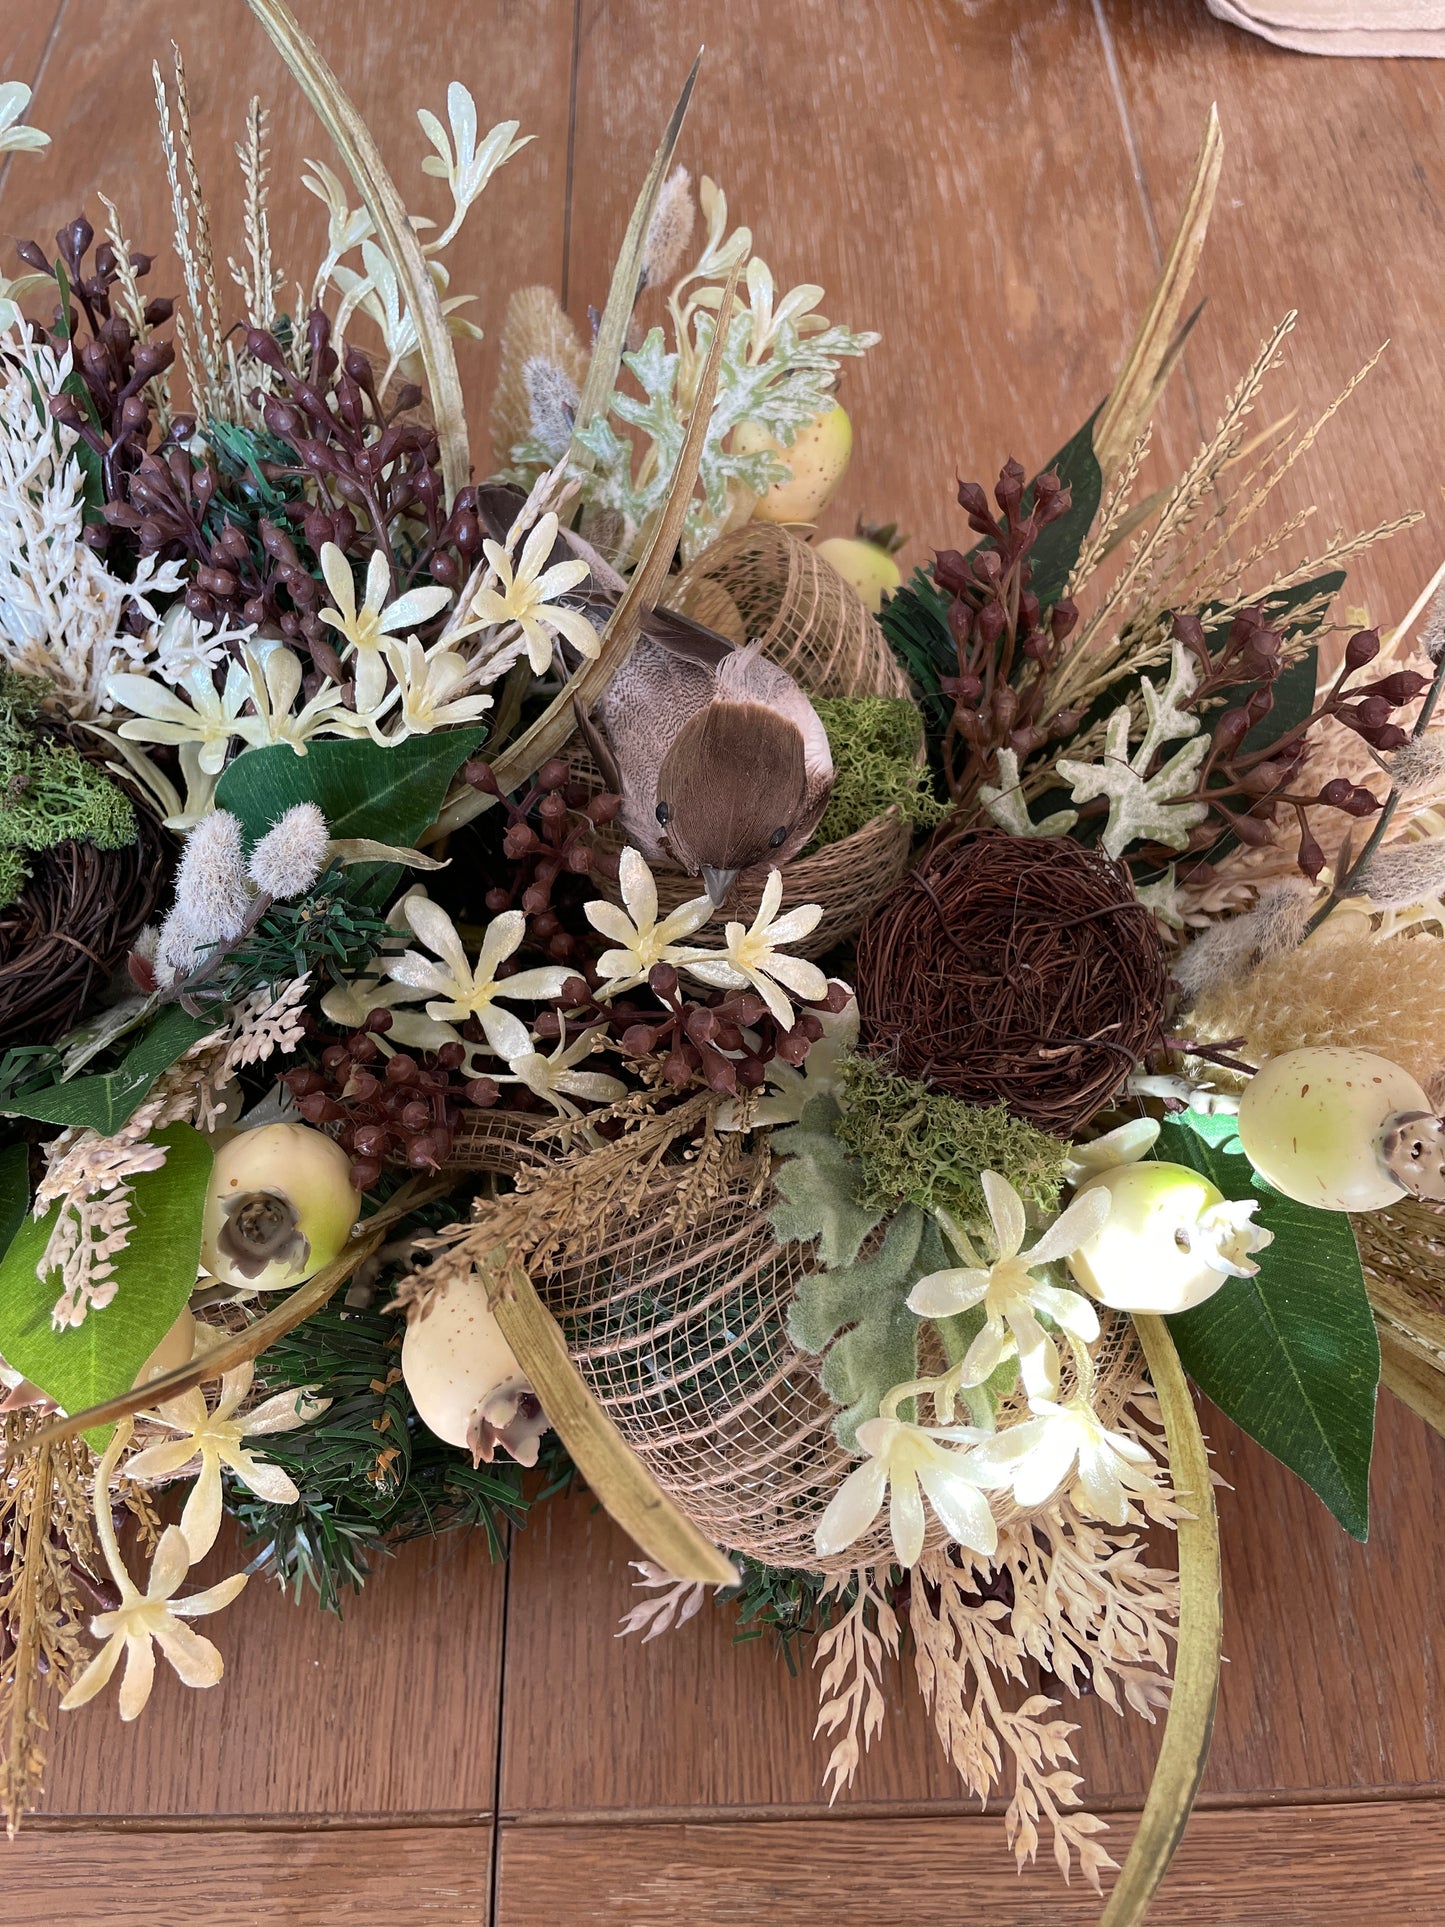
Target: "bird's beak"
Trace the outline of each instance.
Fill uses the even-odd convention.
[[[716,908],[721,909],[728,901],[739,873],[737,869],[719,869],[703,864],[702,872],[706,893]]]

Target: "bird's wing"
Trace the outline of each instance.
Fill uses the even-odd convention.
[[[725,637],[675,611],[659,606],[644,617],[643,630],[649,638],[677,657],[714,672],[727,657],[735,653],[735,645]]]

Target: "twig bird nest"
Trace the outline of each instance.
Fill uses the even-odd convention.
[[[1075,1132],[1111,1100],[1143,1053],[1161,1042],[1167,980],[1166,954],[1154,916],[1137,898],[1127,871],[1102,853],[1069,839],[1022,838],[988,828],[950,840],[925,859],[862,928],[858,954],[859,1000],[864,1046],[902,1073],[967,1102],[984,1106],[1003,1100],[1015,1114],[1064,1137]]]
[[[124,849],[101,849],[88,838],[70,838],[29,856],[30,875],[16,901],[0,909],[0,1051],[15,1043],[51,1043],[63,1037],[93,1009],[118,971],[165,889],[170,869],[171,842],[141,790],[117,777],[134,807],[137,839]],[[70,726],[63,733],[91,762],[105,759],[80,729]]]

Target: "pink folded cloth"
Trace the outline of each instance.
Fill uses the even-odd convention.
[[[1407,56],[1445,57],[1445,0],[1208,0],[1209,9],[1216,17],[1254,33],[1279,46],[1317,54],[1360,57]]]

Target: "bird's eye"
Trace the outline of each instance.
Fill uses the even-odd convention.
[[[774,849],[779,849],[787,838],[787,826],[781,826],[773,832],[769,840],[769,848]]]
[[[658,824],[665,827],[670,819],[670,805],[665,802],[658,802],[655,813]]]

